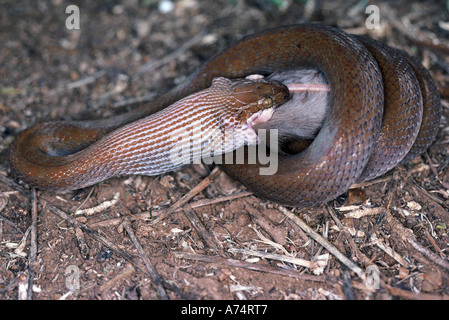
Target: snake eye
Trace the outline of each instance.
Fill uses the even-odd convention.
[[[271,108],[273,105],[273,101],[271,97],[267,97],[269,98],[265,98],[262,102],[262,107],[265,109]]]

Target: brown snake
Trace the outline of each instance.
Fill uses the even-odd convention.
[[[286,95],[285,87],[277,83],[253,83],[241,80],[216,79],[210,88],[213,79],[220,77],[232,79],[243,78],[250,74],[268,75],[275,72],[307,67],[320,70],[326,75],[331,91],[329,98],[330,109],[318,134],[310,146],[296,154],[278,154],[278,171],[273,175],[259,175],[260,164],[222,164],[225,171],[260,196],[279,203],[295,206],[311,206],[333,199],[347,190],[353,183],[374,178],[388,171],[401,162],[409,160],[424,152],[436,137],[441,115],[441,102],[435,85],[426,68],[406,54],[369,38],[350,35],[341,30],[321,25],[307,24],[271,29],[246,37],[224,52],[212,58],[180,86],[150,103],[124,115],[101,121],[71,122],[55,122],[30,128],[21,133],[12,145],[10,155],[13,172],[22,180],[40,189],[73,190],[94,184],[114,176],[130,174],[160,174],[179,167],[173,160],[173,145],[187,137],[187,143],[194,144],[197,138],[195,128],[207,138],[200,138],[200,150],[217,135],[223,142],[222,132],[233,131],[224,146],[206,148],[211,154],[222,148],[225,153],[239,145],[257,140],[247,119],[254,113],[283,103]],[[190,160],[194,160],[194,149],[190,148]],[[243,84],[244,89],[234,89]]]

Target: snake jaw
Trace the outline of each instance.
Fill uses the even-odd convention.
[[[253,114],[248,118],[246,119],[246,123],[241,123],[237,126],[232,126],[232,128],[228,126],[227,130],[231,129],[234,133],[234,135],[238,135],[235,133],[240,130],[240,134],[244,137],[247,145],[254,144],[258,144],[260,141],[254,126],[259,124],[264,123],[269,120],[270,120],[276,108],[272,107],[273,108],[263,109]]]
[[[254,126],[265,122],[270,120],[276,108],[272,107],[273,108],[263,109],[256,112],[247,117],[241,117],[239,121],[222,121],[221,125],[224,131],[233,133],[231,135],[235,137],[239,137],[244,140],[246,145],[257,144],[260,142],[258,135]],[[247,110],[244,111],[246,115]]]
[[[247,124],[249,129],[253,129],[255,125],[256,125],[267,122],[269,120],[270,120],[275,110],[275,108],[267,108],[269,109],[264,109],[259,111],[251,116],[247,120]]]

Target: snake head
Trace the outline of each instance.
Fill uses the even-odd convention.
[[[270,81],[262,79],[253,80],[247,79],[238,79],[233,81],[233,94],[239,105],[236,107],[242,110],[247,110],[252,113],[255,113],[264,109],[275,108],[287,101],[290,96],[289,90],[285,85],[278,81]]]
[[[288,88],[280,82],[261,79],[254,80],[250,79],[236,79],[238,80],[233,80],[232,91],[236,102],[234,106],[236,109],[236,115],[240,122],[248,124],[250,128],[251,126],[257,123],[268,121],[275,109],[284,103],[290,98],[290,94]]]

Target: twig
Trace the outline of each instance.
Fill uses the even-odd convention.
[[[84,209],[79,209],[75,211],[75,215],[77,215],[84,214],[88,216],[91,215],[101,212],[110,207],[114,206],[118,201],[120,196],[120,192],[116,192],[113,196],[113,199],[106,201],[103,202],[93,207],[88,208]]]
[[[148,102],[154,100],[154,98],[158,95],[155,93],[150,93],[137,97],[129,98],[124,100],[113,103],[111,107],[117,109],[123,107],[130,107],[136,105],[137,105]]]
[[[229,267],[243,268],[256,271],[263,272],[271,273],[283,276],[305,280],[312,281],[323,282],[327,281],[325,276],[321,276],[302,274],[297,271],[276,268],[266,265],[255,264],[233,259],[229,259],[218,256],[213,256],[203,255],[185,252],[173,252],[176,258],[188,259],[210,263],[215,263]]]
[[[299,226],[312,238],[319,243],[344,264],[350,269],[358,275],[362,280],[366,280],[366,275],[364,271],[359,267],[353,263],[350,259],[343,255],[337,248],[307,225],[304,221],[285,208],[281,206],[279,206],[280,211],[285,215],[292,220]]]
[[[251,212],[248,212],[251,217],[251,220],[256,224],[262,228],[275,242],[280,244],[285,242],[285,239],[286,233],[282,226],[277,226],[272,223],[267,217],[267,216],[258,210],[255,210]]]
[[[71,225],[78,227],[91,237],[108,247],[118,255],[130,262],[136,266],[140,269],[145,269],[136,260],[136,258],[125,251],[121,249],[109,240],[99,234],[94,230],[90,229],[90,228],[69,216],[69,215],[59,208],[50,203],[43,199],[41,199],[47,202],[45,208],[51,212],[51,213],[55,214],[64,220]]]
[[[395,251],[392,248],[385,244],[377,238],[377,235],[373,233],[370,239],[372,242],[374,244],[390,256],[400,264],[405,267],[408,268],[410,267],[410,264]]]
[[[378,207],[370,208],[357,206],[357,209],[351,211],[345,214],[345,218],[359,219],[366,216],[379,215],[387,210],[386,208],[382,207]]]
[[[449,189],[449,183],[447,183],[443,181],[440,179],[437,171],[430,157],[427,152],[424,152],[424,155],[426,159],[429,164],[430,169],[434,176],[440,183],[444,188]]]
[[[342,234],[345,238],[346,240],[349,244],[352,250],[354,255],[358,258],[358,260],[366,266],[370,264],[370,259],[359,249],[349,231],[346,228],[342,230]]]
[[[395,287],[393,287],[387,284],[386,287],[389,293],[394,296],[397,296],[409,299],[424,300],[449,300],[449,296],[445,295],[438,295],[427,293],[417,292],[413,292]]]
[[[81,209],[84,205],[89,199],[93,192],[94,188],[95,187],[91,187],[87,196],[81,204],[75,209],[75,214],[78,210],[82,210]]]
[[[240,253],[246,255],[260,257],[265,259],[269,259],[276,260],[297,265],[305,267],[311,269],[317,275],[322,273],[324,268],[327,264],[329,255],[327,254],[323,256],[319,256],[315,261],[309,261],[304,259],[278,254],[258,251],[247,249],[231,248],[227,251],[235,253]]]
[[[160,276],[148,257],[137,237],[133,231],[129,220],[125,217],[122,224],[131,240],[136,248],[142,260],[146,267],[149,274],[157,288],[159,294],[163,300],[168,300],[168,297],[162,284],[164,280]]]
[[[75,231],[76,243],[83,259],[86,260],[90,259],[89,258],[89,254],[90,250],[85,239],[84,234],[80,228],[79,227],[75,227]]]
[[[311,241],[310,239],[304,231],[296,224],[290,219],[285,219],[291,227],[299,236],[304,242],[305,244],[302,246],[306,246]]]
[[[431,234],[426,230],[425,229],[425,233],[428,240],[436,252],[438,252],[438,253],[442,259],[447,259],[446,255],[444,253],[438,246]]]
[[[11,179],[1,174],[0,175],[0,183],[2,183],[15,190],[23,193],[26,192],[25,188],[20,185],[16,183]]]
[[[287,84],[287,88],[288,88],[290,92],[296,93],[305,92],[327,92],[331,91],[329,85],[325,84],[309,83],[289,83],[291,84]]]
[[[198,217],[189,204],[186,204],[182,209],[182,210],[184,214],[198,233],[200,236],[204,241],[205,246],[212,249],[213,248],[219,249],[223,245],[217,241],[216,240],[214,236],[207,230],[202,222]]]
[[[166,211],[150,222],[149,221],[149,225],[154,225],[158,223],[169,215],[178,210],[192,198],[211,184],[214,179],[222,172],[217,166],[211,172],[208,177],[204,179],[196,186],[179,200],[175,203]]]
[[[31,192],[31,233],[30,240],[31,238],[30,253],[28,259],[28,279],[27,296],[27,300],[32,300],[33,282],[35,274],[34,269],[34,265],[36,260],[37,250],[37,210],[36,189],[32,187]]]
[[[2,194],[0,196],[0,212],[3,211],[3,210],[6,206],[8,202],[8,197],[7,197]]]
[[[334,221],[337,227],[348,242],[352,250],[354,255],[358,257],[360,261],[364,263],[366,265],[368,261],[369,263],[369,258],[359,250],[358,246],[355,243],[353,238],[352,238],[348,227],[344,225],[343,224],[336,214],[334,210],[328,205],[326,205],[327,210]],[[351,218],[355,218],[353,217],[349,217],[348,214],[344,214],[346,219]],[[346,211],[344,210],[346,209],[342,210],[344,208],[343,207],[337,208],[337,210],[342,211]],[[361,206],[349,206],[358,208]],[[350,213],[353,212],[352,210]]]
[[[337,216],[333,209],[327,204],[326,203],[326,208],[329,214],[330,215],[337,226],[341,231],[345,228],[340,220]],[[340,210],[340,208],[336,208],[339,210]]]
[[[416,250],[425,256],[430,260],[436,264],[449,271],[449,262],[443,259],[436,254],[430,251],[417,242],[414,235],[412,230],[406,228],[394,217],[388,212],[387,213],[386,218],[388,223],[395,232],[400,238],[402,241],[407,242]]]
[[[146,267],[134,256],[121,249],[105,237],[101,236],[96,231],[91,229],[85,225],[67,215],[64,211],[55,206],[46,200],[42,198],[46,203],[45,208],[54,214],[58,216],[64,220],[69,224],[78,227],[94,239],[98,241],[112,250],[116,254],[126,260],[132,264],[138,269],[143,272],[148,273]],[[175,286],[166,283],[165,286],[170,290],[174,292],[181,297],[185,297],[185,293],[181,291]]]
[[[213,179],[219,175],[221,171],[218,167],[215,167],[208,177],[204,178],[201,182],[185,195],[182,197],[180,193],[176,188],[172,190],[175,198],[182,198],[177,202],[167,211],[171,213],[175,211],[173,208],[174,206],[181,207],[184,214],[198,233],[203,241],[204,245],[209,248],[221,248],[221,243],[218,242],[213,235],[210,234],[202,222],[198,217],[189,204],[187,204],[188,201],[212,183]],[[183,203],[181,206],[179,203],[181,200]],[[161,216],[160,216],[154,220],[158,220]],[[155,221],[153,221],[149,224],[151,224]]]
[[[22,235],[24,234],[22,230],[20,230],[20,228],[14,223],[8,219],[3,216],[0,215],[0,221],[6,222],[6,223],[12,227],[19,233]]]
[[[196,208],[204,206],[207,206],[218,203],[232,200],[248,196],[253,195],[253,192],[249,191],[245,191],[237,193],[226,196],[218,197],[211,199],[203,199],[190,203],[191,208]]]
[[[203,199],[190,203],[191,208],[197,208],[231,200],[252,195],[254,194],[248,191],[244,191],[232,195],[214,198],[212,199]],[[92,228],[118,225],[122,222],[122,218],[114,218],[106,220],[87,224]],[[148,212],[142,212],[129,217],[131,221],[138,219],[150,219],[152,215]],[[182,208],[179,208],[174,211],[176,212],[182,210]]]
[[[351,185],[349,189],[353,189],[366,187],[372,185],[379,183],[387,182],[391,180],[392,179],[392,175],[388,175],[390,176],[384,176],[373,180],[367,181],[365,181]]]
[[[436,254],[430,251],[412,238],[407,238],[407,242],[411,244],[413,248],[415,248],[417,251],[421,253],[434,263],[442,267],[448,271],[449,271],[449,262]]]
[[[412,188],[416,190],[417,194],[418,192],[422,194],[433,201],[441,205],[444,205],[445,203],[445,202],[434,195],[430,193],[426,190],[417,184],[415,183],[413,183]]]
[[[117,275],[116,276],[100,286],[99,291],[99,292],[103,292],[108,289],[115,285],[116,283],[122,279],[124,279],[131,276],[136,271],[133,265],[132,264],[128,264],[126,269],[124,271]]]
[[[22,235],[24,234],[16,224],[0,214],[0,221],[6,223],[12,227]],[[8,197],[2,196],[0,198],[0,212],[5,208],[8,202]],[[0,240],[1,242],[1,238],[0,236]]]
[[[63,92],[75,89],[84,86],[93,82],[102,77],[106,74],[106,70],[101,70],[93,74],[79,80],[62,85],[62,86],[49,91],[46,95],[47,96],[51,96],[63,93]]]

